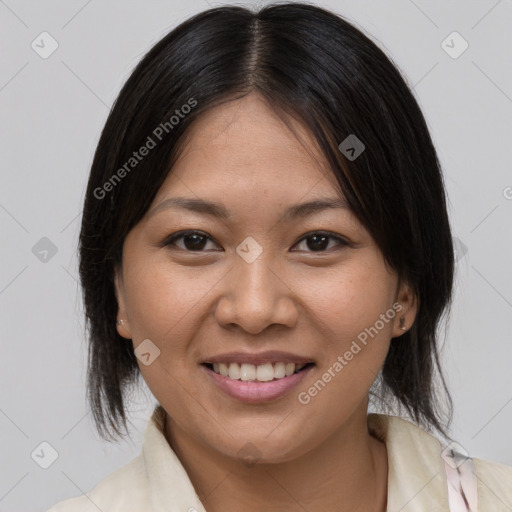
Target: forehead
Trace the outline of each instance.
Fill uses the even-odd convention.
[[[319,194],[339,194],[339,187],[324,157],[318,149],[316,141],[300,123],[287,117],[287,122],[293,126],[293,132],[261,96],[253,93],[241,99],[232,101],[211,109],[200,116],[191,127],[180,155],[162,188],[160,196],[174,190],[192,187],[192,192],[211,192],[224,190],[253,192],[257,190],[267,195],[283,193],[289,197],[299,198],[313,189]]]

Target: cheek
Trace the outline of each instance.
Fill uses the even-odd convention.
[[[300,390],[304,393],[302,402],[310,411],[317,410],[319,413],[333,403],[340,404],[333,416],[343,417],[357,406],[367,393],[377,376],[385,360],[389,347],[395,311],[392,307],[396,282],[394,275],[389,273],[383,263],[373,255],[367,258],[366,253],[320,279],[304,279],[303,282],[309,291],[307,305],[310,309],[309,319],[317,324],[317,330],[324,333],[324,344],[318,355],[320,363],[315,376]]]
[[[159,350],[157,357],[148,366],[138,361],[140,371],[149,388],[160,403],[164,404],[167,411],[178,418],[182,418],[184,411],[191,407],[190,396],[199,394],[190,385],[190,342],[198,325],[198,313],[201,309],[201,300],[207,300],[207,293],[218,279],[209,278],[208,273],[195,270],[196,278],[192,274],[192,270],[174,268],[162,258],[146,258],[141,265],[131,265],[125,276],[125,286],[134,350],[144,340],[149,339]],[[182,392],[185,387],[192,395]]]
[[[213,272],[199,271],[197,266],[195,269],[175,268],[160,258],[154,261],[146,260],[143,267],[138,268],[134,267],[132,272],[126,277],[126,295],[128,299],[128,308],[134,339],[146,337],[160,339],[173,330],[180,331],[186,326],[195,307],[200,307],[201,300],[207,300],[207,292],[213,288],[217,280]]]
[[[318,322],[318,329],[326,329],[326,336],[340,349],[348,342],[353,339],[366,328],[371,326],[392,306],[396,282],[394,276],[388,273],[383,264],[368,258],[363,257],[358,259],[354,258],[350,263],[335,270],[331,269],[322,275],[317,272],[306,273],[301,275],[300,284],[300,293],[304,299],[304,306],[310,310],[311,318]],[[390,335],[392,330],[391,322],[387,322],[381,329],[384,335]]]

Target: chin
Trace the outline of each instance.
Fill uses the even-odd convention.
[[[222,455],[239,461],[248,466],[268,464],[277,464],[291,461],[307,453],[310,449],[306,440],[302,441],[295,436],[284,435],[280,436],[276,436],[272,439],[273,434],[258,434],[241,436],[236,439],[230,438],[226,440],[226,444],[213,443],[209,445]]]

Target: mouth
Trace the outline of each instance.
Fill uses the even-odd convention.
[[[265,382],[280,380],[302,372],[309,369],[316,364],[312,361],[305,363],[287,363],[279,362],[257,365],[246,363],[229,362],[223,363],[212,363],[206,362],[201,364],[215,374],[225,377],[231,380]]]
[[[214,387],[232,399],[251,404],[260,404],[275,401],[290,395],[292,390],[298,386],[317,365],[312,361],[296,363],[278,361],[276,362],[267,362],[258,365],[247,363],[230,362],[232,363],[204,362],[200,366]]]

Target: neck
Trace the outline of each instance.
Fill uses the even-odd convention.
[[[370,435],[367,428],[366,409],[351,418],[328,438],[314,449],[302,456],[286,462],[249,465],[220,453],[191,437],[167,416],[165,431],[166,438],[183,465],[197,493],[207,512],[237,512],[242,509],[246,512],[279,512],[283,510],[311,512],[329,510],[344,512],[385,512],[387,496],[387,455],[385,445]]]

